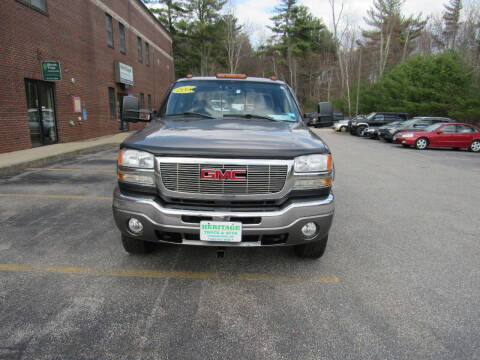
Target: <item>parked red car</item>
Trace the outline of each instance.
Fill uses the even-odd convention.
[[[459,123],[439,123],[427,127],[421,131],[416,132],[408,131],[398,132],[393,139],[394,142],[407,147],[414,146],[419,150],[423,150],[429,147],[437,147],[464,148],[474,152],[480,152],[480,129],[477,127],[469,124]]]

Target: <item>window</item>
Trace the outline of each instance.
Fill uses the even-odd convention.
[[[454,133],[456,132],[456,128],[455,125],[449,125],[444,127],[440,130],[444,133]]]
[[[109,14],[105,14],[106,16],[106,22],[107,38],[107,42],[108,46],[112,47],[113,49],[114,45],[113,34],[113,29],[112,18]]]
[[[115,89],[110,87],[108,89],[109,102],[109,106],[110,118],[115,119],[116,117],[115,95]]]
[[[145,107],[145,98],[144,93],[140,93],[140,109],[144,109]]]
[[[148,94],[147,99],[148,109],[151,110],[152,110],[152,107],[151,96],[152,95]]]
[[[37,10],[41,12],[46,14],[47,12],[47,7],[46,0],[16,0],[26,5],[35,10]]]
[[[142,39],[139,37],[137,37],[137,44],[138,56],[138,60],[139,62],[143,62],[143,54],[142,43]]]
[[[476,132],[471,127],[463,125],[457,125],[457,133],[469,133]]]
[[[120,48],[120,52],[124,54],[126,53],[126,49],[125,32],[124,25],[121,23],[119,23],[119,38]]]
[[[149,44],[147,43],[145,43],[145,63],[148,67],[150,64],[150,59]]]

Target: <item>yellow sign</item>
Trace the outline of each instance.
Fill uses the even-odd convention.
[[[194,88],[195,90],[196,86],[181,86],[183,87],[179,87],[173,90],[173,93],[182,94],[190,93],[194,93]]]

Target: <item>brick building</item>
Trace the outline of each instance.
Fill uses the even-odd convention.
[[[0,153],[7,152],[60,142],[66,142],[113,134],[122,130],[139,128],[143,124],[121,124],[119,120],[120,110],[120,98],[130,93],[139,98],[146,108],[157,108],[174,78],[171,37],[140,0],[1,0],[0,5],[1,25],[0,34]]]

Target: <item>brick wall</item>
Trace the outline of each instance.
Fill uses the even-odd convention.
[[[139,97],[141,92],[145,94],[145,106],[147,106],[147,95],[151,93],[153,109],[158,107],[167,89],[174,79],[171,41],[167,33],[151,16],[137,0],[47,0],[48,15],[36,11],[16,0],[1,0],[0,5],[1,25],[0,36],[0,153],[31,148],[25,89],[25,79],[42,80],[41,62],[45,60],[60,60],[63,80],[55,82],[55,107],[59,142],[66,142],[119,133],[119,119],[110,117],[108,97],[108,87],[113,87],[116,92],[128,93]],[[124,91],[115,83],[114,66],[115,59],[133,67],[134,86]],[[78,121],[79,114],[73,113],[72,96],[79,96],[87,111],[88,120]],[[113,19],[114,49],[107,45],[105,12],[109,12]],[[122,19],[125,28],[126,44],[126,55],[120,52],[118,17]],[[137,60],[137,37],[140,32],[143,42],[143,64]],[[145,39],[150,43],[150,67],[145,64]],[[140,129],[144,124],[130,124],[130,129]]]

